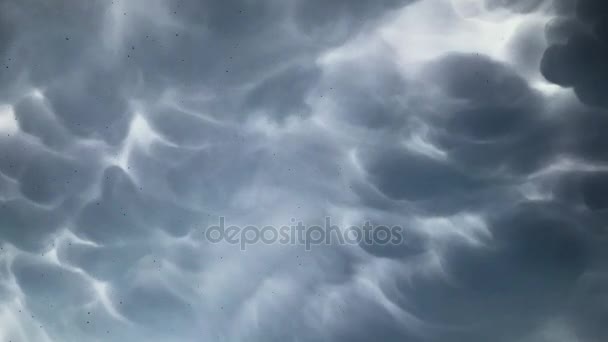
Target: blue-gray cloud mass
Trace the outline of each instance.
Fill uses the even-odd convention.
[[[189,341],[602,342],[608,340],[608,133],[608,2],[597,0],[112,0],[1,0],[0,5],[0,342]],[[304,245],[253,244],[243,251],[238,245],[210,242],[205,231],[221,219],[238,226],[288,225],[298,221],[315,226],[330,218],[338,229],[366,222],[404,228],[397,244],[323,244],[307,250]]]

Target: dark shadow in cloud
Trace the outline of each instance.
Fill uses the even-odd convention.
[[[565,43],[561,43],[550,46],[545,52],[541,64],[541,71],[547,80],[564,87],[572,87],[581,101],[586,104],[599,107],[608,107],[608,101],[605,95],[608,90],[608,64],[604,61],[608,60],[608,3],[600,0],[578,0],[576,8],[576,16],[578,20],[585,28],[582,32],[578,32],[570,36]]]
[[[521,200],[521,195],[511,194],[512,189],[534,172],[550,164],[555,158],[565,155],[601,160],[605,154],[602,115],[597,111],[573,108],[575,115],[549,115],[542,96],[531,89],[525,80],[508,67],[479,55],[451,54],[430,64],[429,80],[445,97],[438,96],[440,111],[420,117],[429,127],[431,142],[447,153],[447,158],[442,160],[388,148],[393,153],[384,153],[381,149],[363,155],[362,162],[370,181],[382,194],[375,193],[361,184],[356,190],[374,206],[384,209],[391,208],[390,200],[432,200],[433,206],[425,207],[431,215],[442,214],[442,198],[449,197],[449,201],[461,203],[460,209],[473,210],[477,208],[486,213],[492,238],[482,240],[482,245],[451,241],[442,252],[441,263],[444,276],[404,275],[397,290],[387,285],[385,293],[407,311],[437,327],[429,340],[472,341],[498,340],[506,342],[524,338],[547,322],[547,318],[559,315],[573,316],[569,324],[578,324],[578,316],[594,316],[584,312],[598,309],[578,301],[572,306],[562,299],[577,292],[579,279],[594,267],[605,270],[605,263],[597,254],[606,242],[594,243],[606,217],[601,215],[607,202],[603,195],[607,183],[603,173],[584,174],[570,185],[570,192],[555,193],[552,200],[545,202],[525,202],[509,210],[500,205]],[[589,336],[600,336],[601,326],[588,321]],[[475,201],[466,201],[465,194],[474,194]],[[386,256],[372,248],[372,255]],[[587,290],[581,290],[581,296],[589,296]]]
[[[319,81],[321,74],[319,67],[315,65],[295,65],[282,70],[275,74],[271,74],[267,79],[263,80],[257,85],[253,89],[247,96],[241,107],[243,111],[260,110],[269,116],[279,121],[289,115],[306,116],[310,115],[310,108],[306,102],[307,97],[311,90]]]
[[[412,326],[396,317],[389,312],[377,302],[366,298],[352,298],[354,299],[336,308],[336,312],[349,313],[350,317],[348,321],[341,321],[335,331],[331,336],[331,341],[345,342],[349,341],[356,342],[375,341],[398,342],[402,341],[421,342],[426,340],[423,336],[412,331],[417,329],[412,322]]]
[[[281,19],[280,16],[285,8],[277,2],[269,1],[262,3],[254,3],[244,0],[205,0],[203,1],[176,1],[168,3],[169,12],[194,28],[205,28],[217,35],[222,36],[226,39],[256,35],[263,31],[267,30],[279,23]]]
[[[0,202],[0,214],[2,218],[2,226],[1,235],[3,240],[25,250],[32,250],[36,251],[46,246],[46,241],[56,233],[67,220],[66,213],[61,208],[53,209],[46,209],[24,199],[13,199]]]
[[[583,197],[585,203],[590,209],[595,211],[608,209],[608,173],[604,172],[599,172],[590,175],[584,179],[582,186]]]
[[[59,260],[66,262],[74,266],[87,270],[88,274],[97,279],[111,281],[118,279],[117,275],[126,275],[129,271],[137,262],[148,254],[153,253],[154,246],[145,243],[119,244],[107,246],[95,246],[66,242],[58,246],[57,253]]]
[[[133,66],[143,71],[142,76],[149,92],[161,92],[163,88],[178,87],[191,90],[210,89],[215,97],[208,105],[214,114],[227,118],[241,119],[247,115],[264,115],[280,121],[289,116],[306,114],[309,109],[305,101],[321,74],[316,62],[318,55],[328,49],[344,42],[387,13],[409,4],[412,0],[389,0],[355,3],[343,0],[330,2],[302,1],[267,2],[255,5],[243,0],[224,1],[210,0],[206,1],[184,1],[169,4],[168,13],[171,17],[189,28],[176,27],[169,33],[160,31],[153,23],[146,20],[136,20],[128,36],[137,44],[125,43],[123,48],[129,57],[122,60],[125,68],[130,70]],[[188,54],[176,54],[176,51],[188,51]]]
[[[156,337],[163,336],[169,339],[174,338],[175,334],[172,329],[178,330],[181,336],[193,334],[188,330],[194,330],[197,325],[194,311],[189,303],[167,288],[164,288],[160,283],[135,286],[120,293],[123,297],[120,301],[116,300],[116,302],[121,302],[120,311],[131,321],[149,327],[156,332]],[[149,310],[150,307],[162,307],[164,310]]]
[[[7,180],[7,189],[12,189],[11,184],[15,186],[14,191],[4,193],[5,197],[0,205],[3,219],[3,228],[0,234],[4,240],[8,241],[25,250],[35,250],[41,247],[70,217],[79,206],[80,196],[91,184],[97,163],[96,154],[90,152],[86,157],[78,154],[70,155],[63,155],[47,150],[44,146],[23,137],[7,136],[0,138],[0,171]]]
[[[526,81],[514,72],[511,68],[484,55],[478,54],[452,53],[441,57],[436,61],[427,66],[429,75],[447,95],[479,104],[491,104],[497,106],[507,106],[511,105],[524,106],[535,100]]]
[[[401,227],[403,228],[398,235],[392,236],[389,233],[386,239],[384,235],[380,236],[380,240],[374,239],[372,244],[366,243],[364,239],[359,245],[361,248],[373,256],[380,257],[397,259],[406,258],[411,258],[426,252],[429,248],[425,239],[420,233],[411,230],[406,227]],[[387,240],[390,239],[389,243],[380,243]],[[390,230],[393,226],[386,227]],[[375,227],[376,232],[380,227]],[[392,240],[396,237],[399,240]],[[397,243],[394,241],[400,241]]]
[[[142,200],[135,185],[124,171],[117,167],[110,167],[103,172],[101,198],[96,199],[86,205],[79,214],[76,222],[77,234],[98,243],[117,242],[142,237],[150,227],[146,226],[141,215],[144,210]]]
[[[55,114],[62,124],[74,134],[81,137],[100,139],[114,145],[120,143],[126,137],[132,114],[128,104],[128,87],[129,81],[121,71],[101,69],[95,70],[88,68],[86,73],[76,72],[68,75],[59,82],[54,83],[44,94]]]
[[[454,104],[446,107],[443,112],[430,118],[433,127],[432,140],[456,162],[472,172],[507,176],[524,175],[545,166],[557,154],[557,143],[554,131],[557,127],[557,122],[544,113],[545,109],[540,96],[529,88],[525,80],[508,67],[478,54],[451,54],[431,64],[430,71],[431,77]]]
[[[563,176],[560,183],[556,187],[555,195],[561,200],[565,202],[570,202],[575,205],[582,205],[589,210],[593,212],[600,213],[608,209],[608,172],[602,171],[591,171],[589,172],[578,172]]]
[[[482,180],[476,179],[449,161],[434,159],[430,157],[398,148],[388,148],[368,151],[361,156],[363,163],[369,175],[369,179],[381,191],[389,197],[396,200],[405,199],[413,201],[430,199],[441,196],[452,196],[462,192],[480,188],[486,183]]]
[[[0,137],[0,172],[7,177],[14,179],[18,179],[21,174],[28,164],[30,162],[38,155],[44,153],[42,147],[21,136],[9,133]]]
[[[13,33],[14,28],[12,24],[3,12],[0,16],[0,88],[2,91],[2,93],[6,92],[7,85],[6,81],[10,80],[11,68],[13,66],[12,59],[7,53],[13,38],[14,32]],[[5,94],[2,94],[0,99],[4,100]]]
[[[127,173],[119,167],[113,166],[106,169],[103,173],[101,197],[94,199],[85,206],[79,214],[76,223],[76,233],[81,234],[86,238],[99,243],[118,243],[140,239],[144,239],[152,235],[158,230],[162,230],[172,236],[182,236],[188,232],[196,221],[198,215],[194,212],[180,207],[164,199],[158,199],[147,194],[142,187],[138,187]]]
[[[40,204],[56,204],[65,199],[75,195],[79,195],[91,183],[96,172],[94,163],[86,163],[82,160],[67,158],[59,155],[43,154],[31,161],[23,171],[19,179],[20,183],[20,188],[25,198]]]
[[[73,308],[77,308],[81,303],[92,300],[95,296],[93,289],[85,279],[83,275],[46,262],[42,260],[35,260],[23,257],[16,260],[11,267],[16,279],[17,284],[26,296],[26,306],[31,309],[35,316],[44,316],[45,319],[52,320],[56,317],[58,311],[62,311],[66,318],[72,316],[72,313],[68,311],[63,311],[66,307]],[[27,314],[25,311],[21,314]]]
[[[600,171],[596,171],[594,172],[584,172],[578,173],[566,179],[566,181],[559,187],[559,194],[565,197],[574,199],[578,198],[581,203],[587,208],[593,212],[600,213],[608,209],[608,172]]]
[[[551,203],[541,203],[527,202],[498,214],[488,220],[492,238],[482,239],[482,246],[457,240],[451,240],[442,253],[441,262],[444,275],[427,275],[405,276],[399,280],[397,289],[386,286],[385,293],[402,307],[429,324],[437,327],[433,341],[485,341],[490,339],[500,341],[513,341],[526,335],[550,317],[566,309],[568,304],[562,299],[571,293],[578,279],[586,270],[589,259],[589,236],[568,213]]]
[[[50,80],[68,73],[86,56],[93,57],[89,55],[94,48],[92,41],[100,42],[100,31],[104,22],[104,14],[110,2],[101,0],[95,0],[84,3],[61,0],[54,0],[43,2],[27,0],[23,1],[5,1],[0,4],[0,21],[10,30],[2,30],[2,35],[8,35],[1,40],[8,43],[6,53],[1,56],[3,60],[11,58],[8,70],[9,74],[1,73],[0,78],[9,88],[15,86],[14,80],[25,75],[40,87],[46,86]]]
[[[583,105],[577,106],[564,106],[563,110],[560,114],[560,135],[559,139],[563,149],[563,153],[567,154],[577,159],[581,159],[590,162],[602,162],[608,160],[608,149],[604,146],[608,146],[608,137],[605,133],[608,128],[608,116],[606,112],[601,109],[594,109]]]
[[[21,131],[38,138],[42,144],[52,149],[61,150],[73,142],[74,136],[59,123],[53,112],[49,108],[48,103],[41,99],[30,96],[19,101],[15,106],[14,111],[17,122]]]
[[[581,278],[575,292],[573,297],[576,299],[571,306],[571,314],[568,316],[574,323],[577,335],[582,341],[599,342],[603,341],[608,334],[608,327],[603,319],[608,313],[608,309],[605,303],[606,296],[608,296],[608,278],[603,270],[601,269],[593,272],[589,272]],[[604,238],[603,242],[605,251],[606,241]]]

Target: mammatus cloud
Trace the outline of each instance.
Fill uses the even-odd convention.
[[[522,341],[604,341],[608,277],[605,228],[608,197],[606,85],[606,7],[603,1],[393,0],[365,1],[132,0],[54,1],[7,0],[0,3],[0,341]],[[307,250],[303,244],[253,244],[244,251],[233,245],[209,241],[204,233],[222,217],[238,227],[294,224],[321,225],[328,216],[339,229],[367,222],[404,228],[399,244],[322,244]]]
[[[608,6],[605,2],[581,0],[577,2],[575,12],[564,18],[559,18],[553,29],[561,33],[561,38],[544,53],[541,69],[547,79],[562,86],[572,87],[581,101],[588,105],[606,107],[608,103],[602,94],[606,91],[606,78],[608,71],[604,61],[608,55],[608,51],[606,45],[608,41],[607,12]]]

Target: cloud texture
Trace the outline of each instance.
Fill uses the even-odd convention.
[[[0,341],[440,341],[603,342],[608,336],[608,263],[606,225],[608,210],[608,10],[604,1],[482,0],[116,0],[3,0],[0,9]],[[246,250],[205,240],[205,229],[221,217],[239,225],[285,225],[293,218],[315,225],[330,217],[340,227],[367,222],[404,227],[405,241],[397,245],[323,245],[306,252],[302,246],[256,245]]]

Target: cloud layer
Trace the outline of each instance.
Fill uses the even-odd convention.
[[[360,1],[274,0],[184,0],[6,1],[0,3],[0,341],[515,341],[527,342],[570,341],[599,342],[606,338],[608,267],[606,220],[608,205],[607,137],[608,103],[603,95],[608,87],[608,12],[603,1],[395,0]],[[256,245],[246,250],[205,240],[205,229],[221,217],[237,225],[320,224],[327,217],[341,227],[366,222],[404,227],[406,240],[400,245],[323,245],[306,252],[303,246]]]

